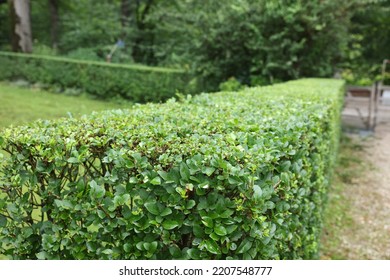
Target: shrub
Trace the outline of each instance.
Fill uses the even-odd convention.
[[[351,67],[342,70],[341,75],[342,79],[344,79],[348,85],[365,86],[371,86],[377,82],[381,82],[386,85],[390,84],[390,75],[389,71],[385,72],[385,76],[382,75],[382,69],[380,64],[372,66],[368,65],[350,65]]]
[[[232,77],[226,81],[220,84],[219,87],[220,91],[238,91],[243,88],[243,86],[236,78]]]
[[[33,83],[37,82],[56,87],[67,88],[78,88],[87,92],[99,98],[104,98],[121,97],[136,102],[158,102],[169,98],[175,95],[177,91],[188,93],[196,92],[196,85],[189,86],[190,79],[190,75],[182,70],[135,65],[111,64],[99,62],[75,60],[68,58],[0,52],[0,79],[24,79]]]
[[[240,92],[226,92],[185,98],[179,102],[172,99],[164,104],[138,105],[129,110],[98,113],[78,119],[63,119],[56,121],[41,121],[28,126],[6,129],[0,139],[1,149],[5,152],[0,171],[0,253],[16,259],[289,259],[308,259],[316,257],[321,226],[321,214],[337,149],[343,81],[333,80],[307,79],[272,86],[247,89]]]

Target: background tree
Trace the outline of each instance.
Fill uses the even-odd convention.
[[[119,1],[107,1],[103,0],[89,1],[84,1],[68,0],[67,3],[66,11],[62,13],[61,23],[62,30],[59,41],[59,47],[62,52],[67,52],[74,51],[78,49],[91,49],[100,50],[109,48],[120,36],[121,30],[121,26],[119,10]],[[104,55],[101,56],[104,60]]]
[[[58,30],[59,20],[59,0],[48,0],[49,5],[50,9],[50,13],[51,31],[51,39],[52,47],[53,49],[57,49],[58,45],[58,36],[59,28]]]
[[[30,0],[9,0],[10,10],[11,25],[12,31],[11,30],[12,37],[12,49],[17,52],[26,52],[31,53],[33,45],[32,42],[32,37],[30,15]]]
[[[11,29],[10,22],[10,16],[9,9],[8,0],[0,0],[0,23],[1,21],[0,28],[0,49],[3,50],[10,50],[11,46],[11,37],[10,33]]]
[[[154,42],[156,34],[154,30],[157,23],[150,19],[150,14],[152,14],[158,2],[165,2],[167,1],[149,0],[121,0],[121,11],[122,37],[127,43],[127,44],[131,49],[131,53],[132,57],[135,62],[148,64],[152,65],[157,63],[154,52]]]
[[[206,78],[209,84],[214,88],[222,81],[235,77],[243,84],[261,84],[307,76],[327,76],[332,75],[338,62],[342,60],[348,41],[348,26],[352,10],[351,4],[334,0],[320,1],[300,1],[278,0],[273,1],[243,0],[209,1],[205,2],[190,0],[186,1],[177,1],[176,5],[156,8],[155,20],[161,22],[156,31],[162,39],[156,43],[160,60],[169,65],[171,61],[186,65],[200,75]]]
[[[351,24],[349,32],[349,42],[345,57],[341,64],[342,74],[343,78],[350,84],[363,85],[370,85],[375,81],[382,80],[381,71],[381,64],[384,59],[390,59],[390,0],[359,0],[355,6],[356,8],[351,19]],[[388,77],[387,84],[390,83],[390,77]]]
[[[213,1],[181,0],[66,0],[33,0],[31,4],[31,16],[34,38],[34,53],[58,54],[81,59],[104,61],[114,44],[120,40],[125,41],[125,47],[116,51],[112,62],[129,63],[135,62],[145,64],[183,68],[191,71],[198,76],[207,81],[207,90],[216,90],[220,83],[234,77],[235,82],[248,85],[267,84],[285,80],[311,76],[328,77],[339,71],[347,70],[351,73],[374,74],[382,59],[389,56],[390,23],[388,15],[390,11],[390,0],[353,0],[349,1],[327,0],[300,1],[286,0],[235,0]],[[4,50],[10,49],[11,28],[10,5],[0,5],[0,48]]]

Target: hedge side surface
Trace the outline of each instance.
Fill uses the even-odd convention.
[[[187,73],[181,70],[155,67],[151,67],[140,65],[128,65],[83,61],[58,57],[22,54],[16,53],[0,52],[0,80],[9,80],[24,79],[30,82],[63,88],[78,88],[101,99],[121,97],[138,103],[163,101],[174,96],[177,92],[186,93],[193,93],[198,89],[191,84],[191,76]]]
[[[311,259],[317,256],[322,210],[337,149],[343,82],[338,80],[318,79],[305,79],[272,86],[248,89],[241,92],[224,92],[213,94],[203,94],[176,101],[172,99],[166,103],[139,105],[125,111],[109,111],[77,119],[63,119],[56,121],[41,121],[28,126],[6,129],[0,139],[3,155],[0,172],[0,253],[18,259]]]

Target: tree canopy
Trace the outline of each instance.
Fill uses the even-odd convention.
[[[88,0],[83,1],[71,0],[34,0],[29,2],[29,14],[32,32],[33,52],[69,56],[75,58],[104,61],[115,45],[119,42],[112,58],[113,62],[168,66],[186,69],[206,79],[210,91],[217,89],[219,84],[232,78],[243,84],[253,85],[274,83],[279,81],[311,76],[328,77],[343,69],[358,71],[363,64],[367,68],[373,65],[379,65],[383,59],[390,57],[389,39],[390,35],[390,0],[355,0],[349,1],[327,0],[301,1],[283,0],[236,0],[214,1],[179,0]],[[0,50],[26,51],[15,47],[15,16],[12,11],[19,0],[0,1]]]

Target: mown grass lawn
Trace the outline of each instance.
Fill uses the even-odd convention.
[[[51,119],[70,116],[76,117],[96,111],[107,110],[112,109],[129,107],[129,104],[95,100],[85,96],[73,96],[62,94],[51,93],[40,89],[21,87],[4,82],[0,82],[0,130],[11,125],[19,125],[28,123],[38,119]]]

